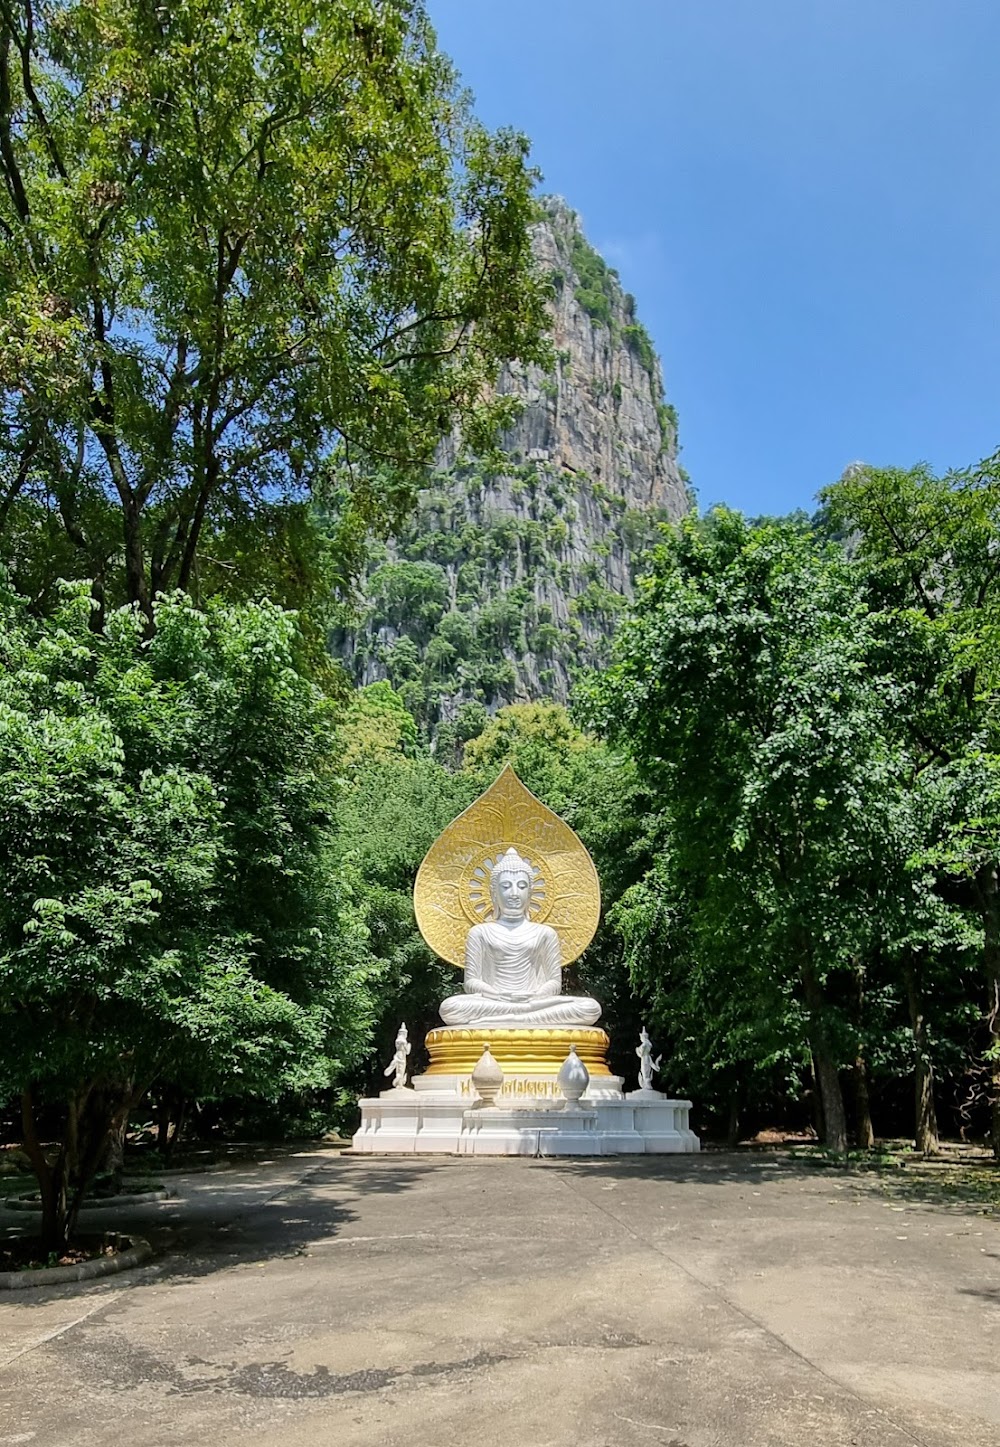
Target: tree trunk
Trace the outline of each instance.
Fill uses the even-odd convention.
[[[188,1098],[183,1091],[175,1087],[162,1086],[157,1093],[154,1115],[156,1123],[156,1135],[155,1148],[158,1154],[164,1161],[168,1160],[174,1151],[183,1129],[188,1107]]]
[[[80,1210],[91,1182],[108,1155],[111,1139],[118,1122],[126,1124],[132,1097],[131,1082],[93,1083],[69,1103],[69,1122],[66,1147],[63,1153],[66,1160],[67,1200],[65,1236],[68,1241],[75,1230]]]
[[[165,1089],[160,1094],[157,1102],[156,1113],[157,1132],[155,1149],[160,1157],[165,1160],[169,1151],[170,1135],[171,1111],[169,1097]]]
[[[147,629],[151,630],[153,614],[145,574],[142,540],[141,512],[136,499],[130,494],[123,498],[124,545],[127,595],[129,602],[138,604],[147,621]]]
[[[1000,901],[998,897],[997,872],[993,865],[987,865],[978,872],[976,882],[981,905],[984,928],[983,962],[989,993],[987,1021],[990,1037],[989,1064],[991,1124],[990,1139],[994,1157],[1000,1161]]]
[[[100,1173],[110,1176],[115,1194],[120,1191],[124,1174],[124,1150],[127,1122],[127,1111],[118,1113],[111,1124],[103,1157],[98,1168]]]
[[[910,1018],[915,1050],[914,1081],[915,1129],[914,1135],[916,1150],[931,1156],[937,1152],[939,1143],[934,1094],[933,1063],[928,1052],[928,1028],[916,965],[911,961],[902,968],[907,992]]]
[[[727,1145],[731,1148],[735,1148],[739,1142],[740,1122],[740,1094],[738,1088],[734,1085],[731,1090],[729,1098],[727,1126]]]
[[[824,1040],[817,1040],[812,1047],[819,1086],[823,1112],[824,1144],[830,1150],[838,1154],[845,1154],[848,1147],[846,1117],[836,1058]]]
[[[60,1207],[56,1173],[47,1161],[37,1134],[33,1095],[30,1087],[25,1087],[21,1097],[23,1144],[30,1161],[38,1183],[42,1214],[41,1233],[43,1245],[51,1251],[62,1245],[65,1220],[65,1194]]]
[[[846,1117],[837,1060],[830,1041],[826,1018],[826,1002],[811,960],[805,957],[802,966],[802,977],[806,1004],[809,1012],[808,1033],[815,1075],[819,1088],[823,1117],[823,1142],[828,1149],[839,1154],[845,1154],[848,1147]]]
[[[875,1138],[871,1114],[866,1062],[859,1052],[853,1066],[853,1074],[856,1121],[856,1143],[859,1150],[872,1150],[875,1143]]]
[[[856,1129],[856,1145],[859,1150],[871,1150],[874,1146],[874,1133],[871,1115],[867,1068],[860,1042],[856,1051],[852,1072],[853,1076]],[[863,1041],[864,1017],[864,991],[865,977],[863,968],[859,964],[855,971],[855,988],[852,1010],[852,1021],[859,1041]]]
[[[810,1100],[813,1122],[813,1126],[817,1141],[823,1142],[825,1135],[825,1126],[817,1065],[814,1057],[810,1051],[810,1071],[812,1082]]]

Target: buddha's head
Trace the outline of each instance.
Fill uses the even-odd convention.
[[[532,890],[533,874],[532,866],[517,853],[516,849],[511,848],[496,861],[490,876],[490,892],[496,919],[514,920],[526,918]]]

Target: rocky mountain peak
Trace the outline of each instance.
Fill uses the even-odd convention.
[[[688,508],[687,492],[677,464],[677,417],[665,397],[661,365],[650,338],[636,314],[635,298],[623,291],[617,274],[587,242],[578,216],[561,197],[543,200],[543,215],[534,230],[534,248],[540,265],[554,282],[551,334],[558,364],[552,377],[505,375],[500,386],[520,393],[525,403],[520,421],[504,441],[509,452],[544,453],[557,470],[590,476],[637,508],[661,508],[675,517]]]
[[[523,403],[519,419],[502,438],[503,466],[460,455],[455,442],[442,447],[436,472],[407,528],[372,559],[360,625],[337,641],[358,683],[388,678],[429,733],[456,744],[478,730],[486,713],[513,701],[567,700],[574,670],[603,661],[617,617],[631,595],[638,558],[661,520],[678,518],[690,508],[690,495],[677,461],[677,419],[664,394],[660,362],[618,275],[585,239],[579,218],[562,198],[543,199],[533,241],[539,264],[552,279],[551,329],[554,363],[550,372],[509,367],[497,381],[500,392],[515,394]]]

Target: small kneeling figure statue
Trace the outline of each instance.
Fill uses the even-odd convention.
[[[592,998],[561,995],[562,973],[560,944],[554,928],[527,919],[533,876],[532,866],[511,847],[497,862],[490,875],[490,893],[494,908],[494,921],[472,926],[466,939],[464,993],[444,999],[439,1010],[445,1024],[452,1027],[543,1028],[594,1025],[601,1013],[600,1005]]]

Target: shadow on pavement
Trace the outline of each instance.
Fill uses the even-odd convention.
[[[922,1207],[963,1214],[1000,1215],[1000,1168],[991,1160],[976,1162],[916,1159],[909,1164],[880,1162],[877,1158],[840,1162],[834,1159],[792,1156],[764,1151],[752,1154],[738,1150],[707,1152],[693,1155],[629,1156],[590,1159],[536,1160],[531,1163],[535,1169],[563,1170],[583,1180],[645,1180],[667,1184],[696,1183],[702,1186],[802,1181],[847,1183],[857,1193],[891,1199],[913,1208]]]
[[[304,1171],[302,1178],[286,1183],[262,1181],[260,1198],[233,1202],[233,1172],[220,1173],[216,1181],[206,1172],[189,1182],[179,1182],[181,1197],[149,1207],[123,1208],[118,1213],[102,1212],[88,1229],[142,1235],[152,1243],[157,1256],[151,1264],[126,1275],[18,1292],[18,1306],[42,1305],[58,1296],[119,1287],[129,1282],[134,1286],[181,1283],[237,1266],[305,1255],[308,1247],[333,1237],[358,1215],[351,1202],[359,1197],[401,1192],[416,1184],[424,1172],[412,1158],[399,1164],[353,1162],[349,1172],[337,1173],[340,1162],[334,1157]],[[24,1217],[14,1225],[5,1221],[7,1228],[24,1234]],[[247,1189],[246,1182],[237,1184],[236,1189]]]
[[[757,1182],[771,1179],[816,1178],[818,1172],[816,1168],[793,1159],[765,1153],[754,1156],[735,1151],[669,1155],[626,1155],[598,1158],[537,1159],[531,1163],[536,1168],[565,1170],[584,1178],[629,1180],[636,1179],[670,1182],[696,1182],[707,1185]]]

